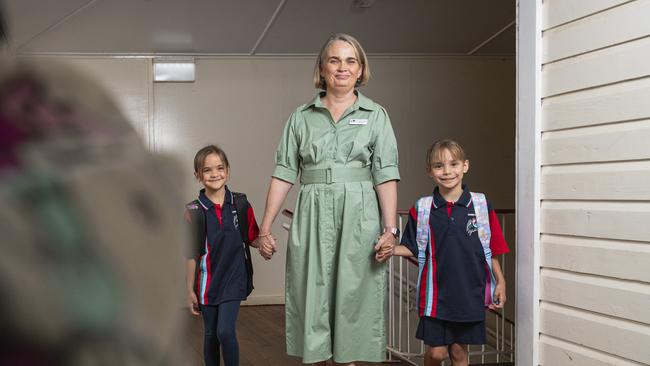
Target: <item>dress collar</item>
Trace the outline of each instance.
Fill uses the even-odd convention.
[[[370,99],[365,96],[357,90],[353,91],[357,97],[355,103],[351,106],[351,110],[363,109],[370,111],[376,110],[378,108],[377,104]],[[320,91],[316,96],[311,102],[304,105],[303,110],[308,109],[312,107],[319,108],[325,108],[321,100],[321,98],[326,95],[326,91]]]

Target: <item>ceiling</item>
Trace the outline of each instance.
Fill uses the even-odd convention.
[[[19,53],[53,53],[129,55],[186,54],[226,55],[315,54],[329,34],[336,32],[350,33],[359,39],[368,53],[377,54],[469,54],[513,54],[515,50],[515,0],[184,0],[0,0],[4,7],[4,16],[7,22],[10,50]],[[363,3],[369,3],[369,7],[358,7]]]

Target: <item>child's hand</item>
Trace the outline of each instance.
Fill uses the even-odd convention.
[[[264,236],[260,236],[258,240],[259,240],[258,250],[260,255],[267,260],[270,260],[275,252],[277,251],[276,248],[275,238],[271,234]]]
[[[374,258],[380,263],[384,262],[393,256],[396,243],[397,240],[392,233],[388,232],[380,236],[377,243],[374,248],[376,253]]]
[[[499,309],[503,308],[506,301],[506,288],[504,283],[497,283],[494,293],[494,299],[493,303],[488,305],[488,308],[492,310]]]
[[[190,311],[192,314],[197,316],[200,315],[200,312],[198,300],[196,294],[193,292],[189,292],[188,295],[187,303]]]

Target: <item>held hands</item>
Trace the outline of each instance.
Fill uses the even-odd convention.
[[[394,255],[395,247],[397,240],[393,234],[389,232],[387,232],[379,236],[377,243],[374,248],[376,253],[375,258],[378,262],[382,263],[386,261]]]
[[[200,310],[197,297],[195,293],[192,291],[188,293],[187,300],[187,304],[191,313],[192,314],[197,316],[200,315]]]
[[[264,259],[269,260],[271,259],[273,255],[277,250],[276,240],[271,233],[264,235],[260,235],[257,240],[258,240],[258,252]]]
[[[502,283],[497,283],[494,293],[494,299],[493,303],[488,305],[488,309],[494,310],[503,308],[506,301],[506,292],[505,283],[501,282]]]

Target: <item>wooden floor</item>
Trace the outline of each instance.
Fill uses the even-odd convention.
[[[240,351],[240,366],[256,366],[260,365],[269,366],[280,366],[303,365],[300,359],[286,356],[284,328],[284,306],[246,306],[241,308],[237,324],[237,329]],[[202,321],[200,317],[192,317],[189,330],[191,334],[189,347],[191,347],[192,365],[203,365],[202,358],[203,331],[202,326]],[[383,365],[372,363],[356,363],[363,366],[376,365]],[[390,365],[401,365],[403,364],[391,362]]]

